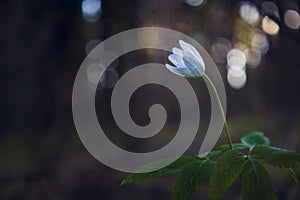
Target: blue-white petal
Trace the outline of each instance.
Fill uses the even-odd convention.
[[[184,75],[178,72],[175,67],[172,66],[168,64],[165,64],[166,68],[173,73],[180,76],[184,76]]]
[[[198,77],[200,76],[197,76],[193,74],[192,74],[190,70],[186,68],[176,67],[174,67],[168,64],[165,64],[165,66],[166,66],[168,70],[177,75],[185,77],[189,77],[193,78]]]
[[[185,59],[183,59],[187,70],[188,70],[190,75],[188,76],[193,77],[200,77],[202,75],[194,66],[194,65],[184,58]]]
[[[190,52],[192,56],[195,59],[200,63],[201,63],[201,65],[205,67],[204,61],[203,60],[201,56],[198,51],[197,51],[195,47],[188,43],[183,41],[184,40],[179,40],[179,43],[184,52]]]
[[[179,57],[183,57],[183,50],[182,50],[178,48],[174,47],[173,49],[172,47],[172,52],[175,54],[181,56]]]
[[[176,68],[176,71],[181,74],[185,77],[190,78],[195,78],[199,77],[199,74],[197,73],[193,73],[187,68]]]
[[[176,67],[180,67],[184,68],[185,66],[184,61],[183,63],[183,58],[180,56],[176,54],[172,54],[168,56],[168,58]]]
[[[191,64],[195,70],[197,70],[199,72],[200,76],[205,72],[205,66],[193,57],[190,52],[188,52],[184,51],[184,54],[183,59],[186,66],[188,66],[187,63]]]

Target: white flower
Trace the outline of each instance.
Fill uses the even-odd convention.
[[[172,66],[168,64],[165,64],[167,68],[168,69],[175,74],[186,77],[190,78],[194,78],[201,77],[205,71],[205,65],[203,60],[199,53],[194,46],[185,42],[181,40],[179,40],[179,42],[181,49],[174,47],[172,50],[173,54],[169,55],[168,59],[177,67]]]

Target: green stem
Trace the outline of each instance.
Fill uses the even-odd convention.
[[[233,146],[231,138],[229,129],[226,118],[223,108],[221,103],[220,98],[215,86],[209,77],[204,73],[202,74],[203,78],[205,78],[208,82],[213,90],[214,93],[217,100],[218,106],[220,110],[224,123],[225,130],[228,142],[231,149],[233,149]]]

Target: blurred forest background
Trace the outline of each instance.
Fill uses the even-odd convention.
[[[77,134],[72,117],[72,87],[78,70],[86,55],[100,42],[113,35],[129,29],[147,26],[155,26],[169,28],[185,33],[205,47],[215,61],[222,75],[227,93],[228,109],[227,116],[233,135],[233,139],[236,143],[242,135],[255,130],[260,130],[270,137],[272,145],[293,150],[300,151],[300,34],[299,0],[282,1],[194,0],[129,0],[75,0],[53,1],[21,0],[14,1],[2,0],[0,4],[0,123],[0,199],[141,199],[145,200],[160,199],[170,199],[172,186],[175,177],[167,178],[154,183],[120,186],[120,182],[127,174],[106,167],[91,156],[84,147]],[[160,135],[148,145],[122,135],[114,123],[110,109],[110,95],[116,81],[128,70],[137,65],[149,62],[165,63],[169,53],[152,50],[131,52],[114,62],[98,85],[99,89],[96,99],[99,121],[103,125],[111,140],[125,148],[133,148],[145,151],[157,148],[169,140],[176,131],[178,120],[178,106],[173,96],[164,89],[154,86],[146,86],[137,91],[133,98],[131,114],[138,124],[147,124],[147,108],[154,102],[159,102],[165,106],[169,114],[168,125]],[[300,186],[294,184],[290,178],[282,172],[272,168],[271,177],[279,199],[300,199]],[[210,113],[210,102],[202,80],[190,80],[192,86],[202,91],[199,97],[201,112],[200,132],[206,129]],[[221,199],[241,199],[240,185],[237,181]],[[208,184],[196,191],[192,199],[208,199]],[[196,140],[187,153],[196,154],[201,144],[201,133]],[[141,42],[155,42],[155,36],[141,34]],[[93,75],[97,69],[92,69],[87,72],[88,79],[95,85]],[[219,143],[227,142],[222,135]],[[296,170],[299,177],[300,170]]]

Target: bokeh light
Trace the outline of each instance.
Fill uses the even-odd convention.
[[[298,29],[300,25],[300,17],[297,11],[293,10],[288,10],[286,11],[285,12],[284,17],[284,21],[287,26],[292,29]]]
[[[261,59],[262,55],[261,57],[261,52],[259,50],[251,48],[252,49],[247,49],[245,54],[246,54],[247,63],[249,67],[254,68],[258,67],[260,65]]]
[[[229,51],[227,55],[227,62],[229,69],[241,70],[245,68],[246,62],[246,57],[244,53],[241,50],[237,49],[233,49]]]
[[[246,67],[246,56],[244,52],[242,50],[235,47],[228,52],[227,57],[227,70],[228,68],[227,75],[227,80],[230,86],[235,89],[239,89],[243,88],[246,83],[246,71],[245,73]],[[241,44],[237,44],[234,46],[241,46]]]
[[[99,18],[101,11],[101,1],[99,0],[83,0],[81,5],[82,15],[85,20],[89,22],[94,22]]]
[[[245,21],[250,24],[257,24],[259,20],[260,15],[259,14],[257,7],[256,8],[255,4],[248,2],[243,2],[241,6],[239,11],[241,18]]]
[[[245,86],[247,79],[246,75],[245,70],[228,69],[227,78],[227,80],[230,86],[235,89],[241,89]]]
[[[262,53],[260,54],[265,54],[269,49],[269,42],[267,36],[263,33],[255,33],[252,38],[251,41],[251,45],[253,49],[256,49],[260,51]]]
[[[191,6],[197,6],[201,5],[204,1],[205,0],[185,0],[186,3]]]
[[[273,20],[267,16],[265,16],[262,21],[262,28],[267,34],[272,35],[276,35],[279,31],[279,25]]]

